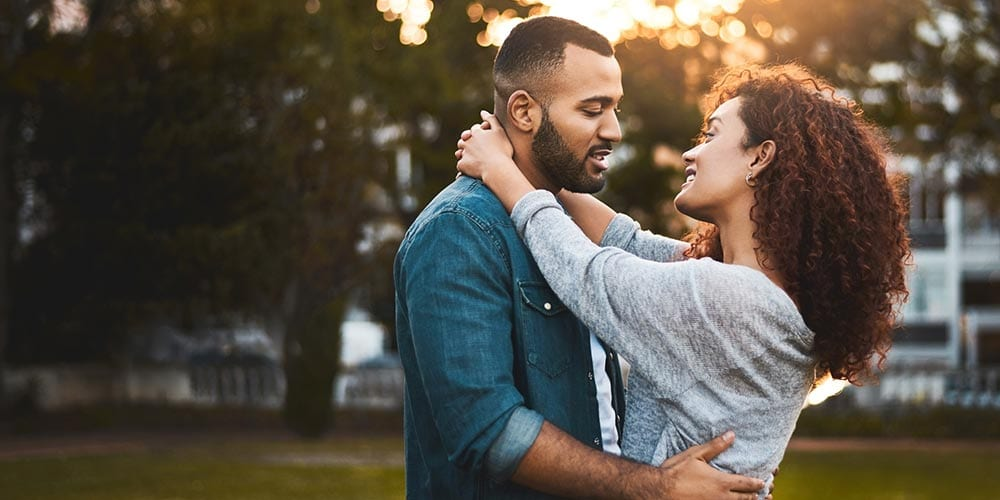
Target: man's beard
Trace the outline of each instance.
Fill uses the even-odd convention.
[[[574,155],[549,119],[547,111],[543,109],[542,122],[532,141],[532,151],[540,171],[552,182],[557,186],[572,192],[585,193],[595,193],[602,190],[607,180],[602,176],[595,178],[588,175],[585,163],[589,156],[589,151],[581,158]]]

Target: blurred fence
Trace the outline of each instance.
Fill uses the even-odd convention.
[[[397,355],[384,355],[344,370],[340,375],[334,388],[334,401],[337,406],[343,408],[368,409],[378,409],[389,410],[402,408],[403,392],[403,371]]]
[[[196,363],[188,365],[160,365],[117,368],[95,365],[66,365],[33,367],[7,370],[4,379],[6,393],[43,411],[60,410],[75,407],[114,403],[126,403],[211,406],[239,406],[273,408],[282,405],[285,389],[285,380],[280,365],[272,361],[257,360],[248,362]]]
[[[5,393],[42,411],[53,411],[76,407],[114,403],[123,403],[210,406],[235,406],[259,408],[279,408],[283,403],[287,383],[281,365],[274,360],[263,358],[221,358],[195,360],[187,364],[135,366],[117,368],[95,365],[64,365],[8,369],[4,375]],[[402,407],[403,375],[397,357],[384,356],[343,370],[335,382],[332,403],[341,408],[394,410]]]
[[[897,368],[881,375],[879,384],[858,388],[853,391],[856,404],[863,407],[903,405],[922,406],[949,406],[967,408],[983,408],[1000,410],[1000,367],[985,367],[972,369],[912,368]]]
[[[275,363],[248,363],[244,364],[210,365],[194,366],[189,371],[192,402],[204,405],[248,406],[252,407],[275,408],[280,407],[283,401],[285,392],[285,378],[281,367]]]

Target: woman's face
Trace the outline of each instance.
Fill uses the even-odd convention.
[[[682,155],[686,167],[685,172],[686,179],[674,201],[676,208],[682,213],[696,219],[715,224],[722,223],[737,210],[746,211],[753,200],[753,192],[746,182],[746,176],[754,159],[754,148],[744,149],[743,144],[747,130],[739,116],[740,98],[736,97],[721,104],[710,116],[700,143]]]

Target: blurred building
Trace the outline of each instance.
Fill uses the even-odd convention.
[[[335,382],[333,399],[335,407],[365,409],[401,409],[403,394],[403,372],[398,353],[385,351],[387,331],[383,326],[375,322],[361,309],[352,309],[342,325],[341,369]]]
[[[910,230],[915,265],[910,274],[910,298],[903,310],[902,323],[887,361],[887,371],[882,375],[880,385],[851,390],[860,405],[903,403],[1000,407],[998,380],[1000,373],[1000,217],[995,209],[990,209],[990,200],[1000,199],[1000,193],[991,193],[960,175],[980,167],[996,172],[996,158],[988,159],[992,164],[981,166],[960,165],[955,159],[935,159],[925,162],[905,157],[898,164],[909,178]]]

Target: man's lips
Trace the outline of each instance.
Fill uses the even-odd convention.
[[[606,160],[607,156],[611,155],[612,149],[610,148],[597,148],[589,150],[588,157],[595,160],[605,171],[608,167]]]

